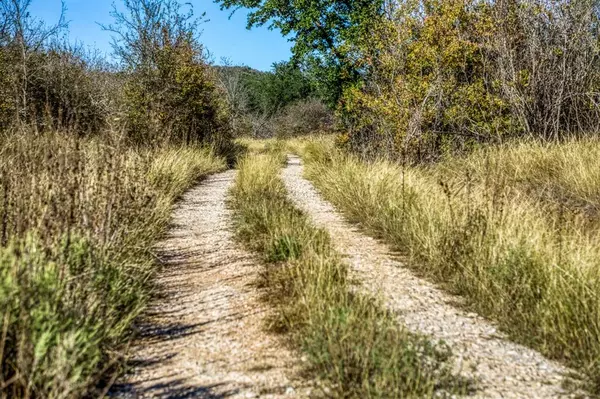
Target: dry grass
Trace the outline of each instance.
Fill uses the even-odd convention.
[[[239,164],[240,169],[232,195],[237,227],[238,237],[252,249],[264,255],[266,265],[262,283],[267,289],[266,298],[276,309],[272,327],[277,331],[288,333],[291,341],[308,356],[311,374],[326,382],[324,392],[325,396],[356,398],[430,397],[436,393],[443,394],[467,389],[467,385],[452,375],[449,362],[450,352],[445,345],[430,342],[424,337],[408,333],[399,327],[394,317],[372,298],[351,293],[346,267],[332,248],[328,234],[312,225],[307,216],[297,209],[289,200],[279,173],[282,164],[281,153],[276,146],[269,152],[244,158]]]
[[[400,165],[383,161],[366,163],[336,151],[329,139],[292,143],[308,162],[307,174],[328,200],[344,211],[347,216],[374,234],[383,238],[410,256],[412,267],[468,299],[469,306],[482,314],[494,319],[517,340],[525,343],[580,370],[588,376],[591,390],[600,392],[600,241],[596,211],[600,202],[600,181],[599,177],[600,142],[582,141],[551,145],[532,143],[489,148],[462,159],[451,159],[429,168],[404,168]]]
[[[114,351],[126,344],[130,323],[146,303],[156,265],[151,247],[167,225],[173,203],[182,192],[205,174],[224,168],[224,162],[205,149],[193,148],[132,149],[120,144],[118,139],[109,134],[97,139],[80,139],[72,136],[55,133],[46,135],[14,134],[0,138],[0,313],[0,391],[8,396],[61,398],[82,396],[94,389],[99,381],[116,370],[119,354]]]
[[[492,187],[497,191],[502,191],[507,196],[526,196],[540,206],[545,208],[549,206],[551,211],[547,216],[558,216],[563,213],[562,217],[572,216],[583,223],[586,230],[599,228],[600,204],[600,142],[596,139],[586,139],[562,144],[518,142],[500,147],[484,148],[468,157],[449,159],[429,171],[439,180],[451,181],[455,184],[465,184],[469,180],[476,186]]]

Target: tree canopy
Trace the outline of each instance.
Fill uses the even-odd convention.
[[[313,68],[318,70],[319,80],[323,81],[329,92],[330,102],[335,102],[340,95],[345,85],[358,79],[361,71],[356,67],[353,42],[364,34],[383,12],[383,0],[217,0],[223,8],[229,9],[248,8],[252,10],[248,17],[248,28],[264,25],[278,29],[294,43],[293,52],[296,61],[302,60],[309,63]]]

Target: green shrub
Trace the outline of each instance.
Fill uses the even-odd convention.
[[[13,241],[0,250],[0,304],[2,308],[3,326],[8,333],[3,343],[4,348],[2,373],[4,382],[17,378],[5,391],[16,397],[67,397],[76,396],[90,379],[97,378],[101,364],[107,361],[106,350],[120,344],[119,340],[127,330],[132,318],[139,310],[145,298],[140,286],[144,284],[144,279],[127,275],[117,259],[112,259],[100,248],[95,247],[90,240],[73,234],[54,247],[46,247],[41,240],[30,234],[22,240]]]
[[[125,98],[129,136],[134,143],[180,142],[187,143],[211,143],[219,150],[225,150],[230,143],[230,129],[227,109],[223,94],[217,86],[211,71],[202,58],[200,49],[194,48],[194,44],[186,41],[177,41],[175,45],[167,44],[156,51],[156,64],[152,71],[134,71],[126,85]]]
[[[130,141],[135,144],[180,143],[209,143],[220,153],[225,153],[231,145],[231,130],[228,106],[225,99],[225,93],[216,85],[217,77],[213,70],[208,66],[204,56],[204,49],[197,39],[199,21],[194,18],[192,5],[186,2],[187,12],[177,0],[126,0],[123,9],[113,7],[114,24],[103,28],[116,34],[113,50],[126,67],[128,81],[125,88],[126,126]]]
[[[339,105],[339,111],[350,135],[349,145],[353,150],[368,155],[383,155],[411,162],[436,161],[453,152],[469,152],[480,143],[499,143],[517,137],[534,137],[556,140],[584,134],[596,133],[600,127],[600,108],[594,99],[600,79],[597,66],[599,51],[597,45],[599,15],[594,2],[524,1],[499,2],[484,0],[417,0],[393,3],[379,17],[370,29],[366,29],[348,45],[356,53],[355,66],[364,73],[359,83],[346,87]]]

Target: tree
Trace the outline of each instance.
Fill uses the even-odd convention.
[[[292,62],[281,62],[273,64],[271,72],[264,72],[243,66],[234,66],[227,60],[222,60],[223,65],[216,68],[218,73],[221,86],[225,89],[228,102],[232,115],[232,124],[237,134],[241,135],[264,136],[271,136],[275,130],[274,124],[280,115],[291,105],[316,96],[315,83],[304,69]]]
[[[249,108],[252,112],[265,114],[271,116],[287,106],[297,101],[305,99],[309,97],[314,93],[313,84],[305,73],[297,65],[292,62],[280,62],[273,64],[272,72],[248,75],[247,80],[247,85],[250,90]]]
[[[500,142],[516,137],[529,136],[555,140],[575,134],[598,131],[600,127],[599,74],[599,23],[598,1],[528,0],[408,0],[400,2],[389,0],[384,18],[370,31],[356,42],[356,53],[361,55],[359,68],[368,72],[361,84],[346,89],[340,103],[349,137],[348,146],[361,152],[400,156],[410,161],[432,161],[449,152],[468,151],[482,143]]]
[[[234,66],[230,59],[224,58],[221,60],[222,66],[217,68],[218,72],[219,81],[225,92],[231,113],[232,124],[234,131],[238,131],[245,115],[249,109],[249,105],[250,95],[247,83],[247,79],[248,74],[252,73],[250,68],[241,66]]]
[[[312,0],[308,1],[286,0],[217,0],[223,8],[232,9],[243,7],[253,9],[248,18],[248,27],[270,24],[270,28],[278,28],[284,36],[292,35],[290,40],[294,42],[293,53],[296,61],[308,61],[313,68],[319,69],[318,76],[326,80],[331,104],[335,102],[341,95],[343,87],[358,80],[362,71],[357,67],[355,62],[358,55],[354,53],[352,44],[357,37],[364,35],[383,13],[383,0]]]
[[[229,138],[229,122],[226,104],[222,99],[223,94],[218,88],[216,79],[205,60],[204,50],[197,37],[199,19],[195,18],[191,4],[186,12],[177,0],[125,0],[125,12],[120,12],[115,8],[112,13],[116,23],[103,27],[114,34],[113,45],[114,51],[130,75],[125,90],[128,129],[131,140],[137,143],[158,143],[164,141],[209,142],[221,149],[226,149]]]
[[[133,70],[151,70],[156,62],[160,50],[166,46],[175,46],[178,42],[185,40],[200,46],[197,35],[200,19],[195,17],[193,9],[190,4],[186,12],[177,0],[124,0],[124,12],[119,11],[114,4],[111,14],[115,23],[107,25],[101,25],[104,30],[113,33],[112,45],[115,55],[120,59],[124,66]]]
[[[10,84],[12,88],[12,100],[15,113],[14,117],[18,121],[24,121],[28,119],[29,105],[29,84],[39,71],[32,61],[48,43],[49,39],[65,29],[67,25],[64,15],[66,9],[63,2],[60,20],[54,25],[48,26],[42,21],[31,16],[29,10],[32,0],[1,0],[0,5],[0,47],[1,51],[0,58],[0,68],[5,68],[12,77]]]

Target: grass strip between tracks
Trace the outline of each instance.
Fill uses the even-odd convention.
[[[346,266],[332,247],[329,236],[324,230],[316,228],[305,214],[288,199],[284,184],[280,176],[281,154],[276,151],[247,156],[239,162],[239,172],[232,194],[231,204],[234,209],[237,235],[248,247],[262,255],[266,264],[261,283],[265,290],[265,298],[275,309],[271,327],[277,331],[288,335],[292,344],[307,356],[310,373],[326,383],[323,393],[336,397],[416,397],[431,396],[434,392],[449,393],[464,390],[467,385],[451,373],[450,350],[444,345],[405,331],[393,316],[374,298],[352,292]]]

